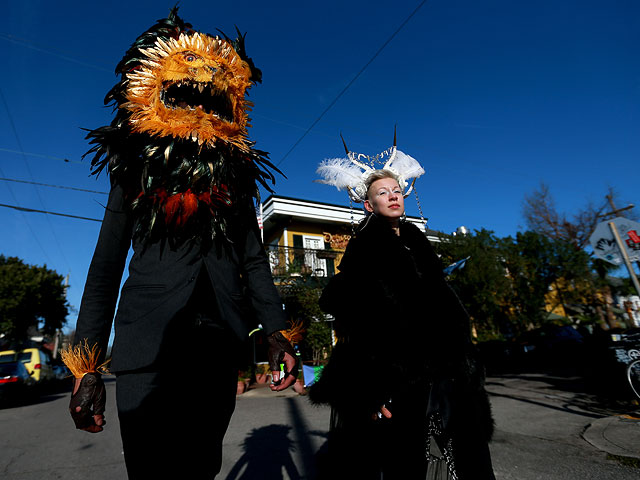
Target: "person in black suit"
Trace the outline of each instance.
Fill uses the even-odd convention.
[[[121,78],[104,100],[119,107],[112,125],[90,131],[93,174],[106,169],[111,178],[111,190],[97,244],[91,263],[77,321],[74,346],[65,357],[76,378],[70,408],[77,428],[96,433],[104,428],[104,389],[97,366],[103,362],[115,312],[115,333],[110,370],[116,374],[117,405],[127,473],[133,479],[169,477],[212,478],[221,468],[222,440],[234,409],[239,353],[250,330],[260,323],[269,343],[275,391],[283,390],[295,382],[296,354],[280,331],[286,328],[282,304],[272,279],[269,263],[261,241],[253,202],[257,192],[256,183],[273,177],[265,153],[254,149],[246,137],[247,115],[246,88],[260,80],[260,72],[246,55],[242,34],[234,41],[197,33],[179,18],[175,7],[167,19],[159,21],[137,39],[116,69]],[[120,291],[120,285],[130,246],[133,250],[127,279]],[[280,364],[285,363],[285,375],[280,379]]]

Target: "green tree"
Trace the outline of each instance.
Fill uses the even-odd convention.
[[[542,322],[545,303],[545,297],[551,283],[556,277],[556,272],[552,265],[551,243],[547,238],[532,232],[517,233],[516,239],[509,237],[502,239],[501,244],[506,271],[510,282],[510,295],[506,298],[512,323],[516,328],[520,332],[535,326],[539,326]]]
[[[314,364],[318,364],[327,350],[331,348],[331,328],[325,319],[325,315],[320,308],[319,301],[323,289],[327,282],[326,278],[309,275],[291,274],[277,287],[285,305],[285,309],[292,325],[296,322],[302,322],[305,332],[300,343],[303,360],[312,360]]]
[[[621,215],[616,209],[624,203],[617,192],[609,187],[607,195],[603,196],[600,202],[588,202],[581,208],[571,215],[558,211],[549,189],[544,183],[538,189],[524,196],[523,205],[523,216],[529,228],[550,238],[567,242],[577,251],[581,251],[588,246],[589,238],[598,224],[602,221]],[[580,282],[574,285],[572,289],[563,291],[568,295],[564,300],[569,300],[568,296],[574,295],[576,303],[586,303],[590,312],[585,313],[584,318],[591,317],[596,317],[598,322],[606,328],[617,326],[610,303],[606,299],[611,297],[612,286],[608,279],[607,272],[612,269],[599,260],[593,260],[591,270],[597,274],[587,273]],[[624,217],[634,220],[638,220],[638,214],[628,205],[624,209]]]
[[[308,276],[290,276],[277,287],[283,300],[287,313],[291,320],[302,320],[305,326],[315,319],[324,319],[324,315],[319,306],[319,300],[325,283],[317,277],[306,275]]]
[[[583,304],[588,301],[593,292],[592,283],[592,263],[589,254],[583,250],[576,249],[572,243],[564,241],[556,240],[552,242],[553,248],[553,268],[558,272],[553,281],[553,286],[558,293],[557,300],[559,304],[566,308],[578,304]]]
[[[469,313],[474,331],[481,340],[501,337],[510,334],[511,329],[504,307],[507,298],[510,293],[510,286],[503,263],[499,240],[492,231],[483,229],[470,234],[444,238],[435,247],[445,266],[466,257],[471,257],[466,263],[464,269],[454,272],[449,278],[449,282],[456,292]]]
[[[64,325],[68,311],[68,304],[66,300],[62,276],[54,271],[43,267],[27,265],[20,258],[0,256],[0,333],[4,334],[7,339],[20,342],[28,339],[28,331],[31,327],[40,328],[44,334],[50,334]]]
[[[562,240],[554,240],[535,232],[529,231],[517,234],[515,239],[507,237],[502,240],[502,248],[505,264],[511,284],[511,294],[509,298],[510,312],[513,317],[512,321],[521,330],[542,325],[549,318],[544,306],[551,300],[547,293],[553,288],[556,293],[554,306],[583,301],[585,293],[585,286],[589,280],[589,257],[584,251],[576,249],[573,244]]]
[[[324,357],[325,354],[330,347],[332,342],[331,329],[327,322],[323,320],[318,321],[312,321],[307,328],[304,340],[305,342],[312,351],[313,361],[314,365],[319,365]]]
[[[556,291],[558,303],[565,305],[584,301],[589,281],[589,256],[569,242],[551,239],[544,235],[531,231],[519,233],[514,237],[497,238],[491,231],[483,229],[468,235],[460,235],[447,238],[436,247],[445,265],[470,256],[464,268],[452,274],[449,281],[468,311],[478,339],[485,340],[512,336],[541,325],[549,318],[544,306],[550,300],[547,295],[552,286]]]

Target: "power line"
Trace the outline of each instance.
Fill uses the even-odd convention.
[[[20,150],[23,150],[17,130],[14,121],[3,93],[2,88],[0,88],[0,98],[5,107],[9,121],[17,143]],[[68,269],[70,269],[70,265],[61,246],[49,216],[45,216],[48,223],[55,241],[61,254],[63,259],[66,264]],[[28,173],[33,181],[33,176],[25,155],[21,155]],[[34,186],[37,196],[43,208],[45,208],[43,200],[37,187]],[[2,174],[3,178],[4,174]]]
[[[79,216],[67,214],[48,211],[28,208],[19,206],[13,205],[4,204],[0,203],[0,207],[4,207],[14,209],[23,212],[43,213],[49,215],[53,215],[85,220],[98,222],[102,222],[102,220],[93,218]]]
[[[42,183],[15,179],[7,178],[0,177],[0,181],[4,181],[36,185],[57,188],[62,189],[66,189],[83,192],[101,194],[108,195],[108,192],[98,191],[88,189],[84,189],[75,187],[63,186],[59,185]]]
[[[428,0],[423,0],[414,10],[402,23],[396,30],[384,43],[373,56],[360,70],[354,77],[325,109],[297,141],[293,145],[289,150],[282,158],[276,166],[280,166],[289,155],[324,116],[337,102],[341,97],[385,48],[427,1]]]
[[[23,216],[25,223],[30,231],[34,239],[44,255],[50,265],[52,262],[48,255],[43,246],[39,240],[30,224],[27,220],[23,212],[21,212]],[[17,199],[12,189],[7,186],[10,194],[15,202],[18,203]],[[4,175],[4,173],[0,167],[0,174]]]
[[[0,151],[3,152],[13,153],[23,155],[36,157],[49,159],[58,160],[68,163],[83,164],[83,162],[78,161],[74,160],[70,160],[66,158],[47,155],[27,152],[22,152],[22,151],[3,148],[0,148]]]
[[[36,235],[30,223],[28,222],[26,217],[22,211],[21,213],[25,223],[37,245],[38,245],[48,263],[51,264],[51,260],[48,255],[43,246]],[[14,201],[14,202],[19,203],[12,189],[7,185],[7,189]],[[4,176],[4,173],[1,167],[0,169],[0,174]]]
[[[108,68],[88,63],[68,56],[62,53],[57,52],[34,43],[30,41],[13,36],[8,34],[0,33],[0,37],[12,43],[19,44],[31,49],[52,55],[70,62],[102,71],[111,73],[114,71]]]

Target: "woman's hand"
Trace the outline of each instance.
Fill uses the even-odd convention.
[[[387,409],[385,405],[382,405],[377,413],[372,414],[372,419],[375,420],[382,419],[383,417],[389,419],[392,417],[392,413]]]

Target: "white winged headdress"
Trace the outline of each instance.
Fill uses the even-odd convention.
[[[367,155],[349,151],[343,138],[344,147],[348,158],[338,158],[326,159],[319,165],[317,172],[322,178],[317,182],[335,186],[339,190],[347,189],[349,195],[352,201],[359,203],[364,202],[367,194],[366,183],[369,176],[377,170],[387,170],[396,177],[405,197],[411,193],[416,179],[425,173],[421,165],[412,157],[398,150],[396,146],[396,137],[394,132],[394,143],[392,147],[374,156]],[[413,179],[410,186],[407,180]],[[381,168],[375,165],[383,165]]]

